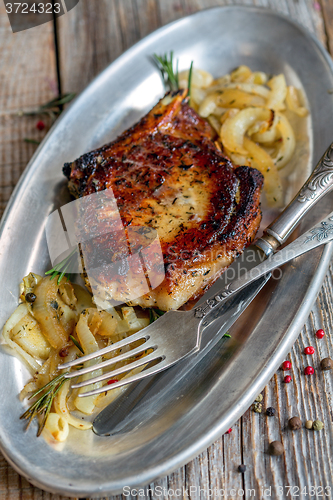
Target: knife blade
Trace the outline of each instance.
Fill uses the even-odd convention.
[[[197,303],[196,307],[206,302],[209,297],[216,294],[235,278],[250,270],[272,254],[285,242],[307,212],[326,194],[333,189],[333,142],[328,148],[307,180],[295,197],[274,222],[267,227],[263,235],[257,242],[246,249],[240,257],[228,268],[228,272],[221,277]],[[166,376],[163,372],[153,377],[149,377],[132,385],[114,402],[100,412],[93,422],[93,431],[99,435],[109,435],[127,431],[136,425],[136,415],[142,415],[142,408],[149,407],[153,397],[156,404],[156,398],[162,387]],[[269,275],[260,279],[234,296],[223,304],[215,321],[214,334],[207,335],[203,334],[201,351],[192,356],[190,361],[187,359],[181,362],[185,370],[189,367],[189,363],[198,362],[223,336],[245,310],[269,279]],[[183,369],[178,362],[177,369]],[[172,367],[165,372],[176,369]]]

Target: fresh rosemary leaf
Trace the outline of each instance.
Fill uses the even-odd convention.
[[[151,309],[149,309],[149,324],[152,324],[155,320],[153,313],[153,310]]]
[[[161,311],[160,309],[156,308],[150,308],[149,310],[149,314],[150,324],[157,320],[160,317],[164,314],[165,314],[165,311]]]
[[[169,54],[165,53],[164,55],[160,56],[154,53],[154,60],[158,67],[161,73],[162,77],[166,90],[175,91],[179,90],[179,73],[178,68],[179,64],[179,60],[177,58],[175,70],[174,67],[174,61],[173,56],[174,54],[172,50]],[[192,60],[189,71],[188,84],[188,95],[190,98],[192,77],[193,62]]]
[[[84,352],[81,346],[77,340],[71,335],[69,336],[72,341],[77,348],[82,352],[83,355],[84,353]]]
[[[20,419],[28,419],[27,429],[28,428],[33,419],[38,415],[42,415],[42,419],[41,423],[38,428],[37,437],[40,436],[45,426],[46,420],[51,410],[54,398],[65,382],[66,380],[65,376],[68,372],[57,376],[48,383],[41,388],[36,391],[28,398],[29,400],[39,395],[41,396],[33,403],[30,406],[21,416]]]
[[[178,59],[176,62],[176,68],[174,71],[173,54],[172,50],[169,55],[166,52],[163,56],[159,56],[156,54],[154,54],[154,59],[161,73],[164,84],[167,90],[173,91],[177,91],[179,88],[178,62]]]
[[[64,374],[59,374],[58,376],[53,379],[48,383],[38,390],[31,395],[28,399],[29,400],[35,397],[42,392],[47,389],[49,388],[53,389],[52,388],[57,382],[61,381],[64,376]]]
[[[65,266],[63,270],[59,276],[58,281],[58,283],[59,285],[62,279],[65,275],[70,263],[69,261],[66,266]]]
[[[75,93],[67,93],[58,96],[49,101],[35,109],[30,111],[20,111],[19,114],[21,116],[29,116],[46,115],[50,117],[53,123],[58,117],[62,111],[62,106],[67,103],[71,101],[76,95]],[[25,139],[26,143],[27,142],[37,143],[33,140]]]
[[[190,70],[189,68],[188,85],[188,96],[190,99],[191,95],[191,90],[192,78],[193,62],[194,61],[191,61]]]
[[[37,436],[38,437],[40,436],[45,426],[48,415],[50,412],[53,400],[53,399],[52,395],[49,395],[46,404],[46,406],[43,419],[38,429]]]
[[[36,144],[34,145],[38,145],[42,142],[40,141],[38,141],[34,139],[28,138],[24,138],[24,141],[27,143]]]
[[[157,308],[154,308],[154,311],[159,317],[165,314],[165,311],[163,311]]]
[[[44,109],[52,109],[52,108],[60,106],[69,102],[77,95],[74,93],[66,93],[55,98],[48,102],[43,105],[41,105],[39,109],[43,110]]]
[[[54,279],[57,275],[58,277],[58,281],[57,279],[58,286],[65,275],[67,271],[70,266],[74,261],[74,260],[77,256],[77,247],[75,247],[69,255],[60,262],[56,264],[53,268],[45,273],[45,275],[51,275],[50,280]]]

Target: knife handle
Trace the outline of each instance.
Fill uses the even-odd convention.
[[[204,318],[207,314],[211,312],[224,301],[239,292],[243,289],[263,276],[270,276],[269,273],[273,270],[309,251],[333,240],[333,212],[321,221],[320,225],[318,224],[300,236],[295,240],[281,250],[274,254],[269,256],[266,260],[226,285],[222,290],[213,297],[209,299],[202,305],[194,309],[194,315],[198,318]]]
[[[322,245],[332,241],[333,237],[333,211],[329,215],[318,224],[300,236],[295,240],[261,263],[226,286],[225,290],[214,299],[222,300],[239,291],[262,276],[265,276],[273,270],[294,259]]]
[[[261,237],[255,244],[268,256],[273,253],[280,245],[284,243],[305,214],[326,194],[333,189],[333,142],[328,148],[320,160],[312,173],[295,197],[285,209],[266,229],[262,238]]]

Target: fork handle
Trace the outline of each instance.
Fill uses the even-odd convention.
[[[284,243],[305,214],[326,194],[333,189],[333,142],[325,152],[312,173],[295,197],[280,215],[266,229],[263,236],[256,242],[256,246],[263,250],[266,256],[272,254],[280,245]]]
[[[269,273],[276,268],[305,253],[319,246],[327,243],[333,239],[333,211],[330,215],[321,221],[320,225],[318,224],[308,231],[304,233],[294,241],[278,252],[272,255],[260,264],[244,274],[230,283],[220,292],[212,298],[207,300],[202,306],[195,308],[194,313],[196,318],[203,318],[224,300],[235,294],[259,278]]]

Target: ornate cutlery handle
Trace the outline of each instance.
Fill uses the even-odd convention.
[[[283,243],[284,243],[301,219],[308,211],[313,206],[326,194],[333,189],[333,142],[328,148],[312,173],[301,189],[295,197],[275,221],[266,228],[264,236],[257,241],[256,245],[263,250],[266,255],[270,255]]]
[[[259,278],[267,274],[278,267],[299,256],[321,245],[325,244],[333,239],[333,211],[330,215],[310,230],[303,234],[294,241],[278,252],[272,255],[260,264],[227,285],[223,290],[200,306],[194,309],[196,318],[203,318],[206,314],[212,310],[220,303],[234,294],[238,292]]]

